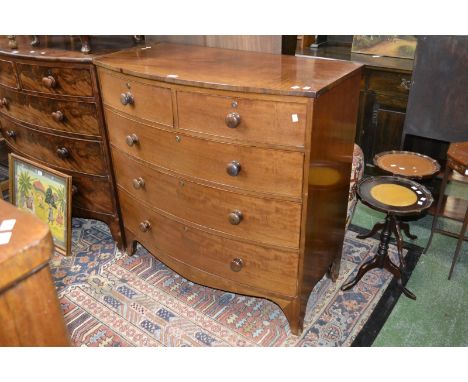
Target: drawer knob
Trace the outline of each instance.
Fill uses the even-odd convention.
[[[231,112],[226,115],[225,120],[226,125],[230,128],[235,128],[240,124],[241,120],[239,113],[235,112]]]
[[[139,142],[138,136],[135,134],[131,134],[126,137],[126,142],[129,147],[130,145],[130,147]]]
[[[227,173],[231,176],[236,176],[240,173],[241,169],[241,166],[239,162],[237,161],[231,161],[227,166]]]
[[[8,106],[8,102],[7,98],[3,97],[4,98],[0,99],[0,107],[6,107]]]
[[[13,130],[8,130],[7,129],[6,134],[9,138],[15,139],[16,137],[16,132]]]
[[[72,195],[76,195],[78,192],[78,187],[76,185],[72,185],[72,187],[71,191]]]
[[[133,95],[129,92],[125,92],[127,93],[122,93],[120,96],[120,101],[124,106],[129,104],[133,104],[134,103],[134,99]]]
[[[56,150],[58,157],[62,159],[68,158],[70,153],[69,153],[68,149],[64,147],[61,147]]]
[[[242,221],[243,217],[242,211],[236,210],[230,213],[229,212],[228,218],[229,222],[233,225],[238,225]]]
[[[139,224],[139,228],[142,232],[146,232],[150,230],[151,228],[151,224],[147,219]]]
[[[54,111],[56,112],[52,112],[52,118],[57,122],[62,122],[64,120],[64,116],[62,112],[60,111]]]
[[[138,178],[133,179],[133,186],[135,189],[139,189],[144,187],[145,183],[143,178],[140,177]]]
[[[401,80],[400,87],[404,89],[405,90],[409,91],[411,87],[411,80],[408,80],[404,78],[401,78]]]
[[[43,85],[48,88],[52,89],[56,87],[57,83],[54,77],[50,75],[49,76],[43,77],[42,80]]]
[[[230,266],[231,270],[235,272],[239,272],[243,267],[243,260],[240,258],[234,258],[231,262]]]

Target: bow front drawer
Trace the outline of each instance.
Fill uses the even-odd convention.
[[[235,95],[231,96],[224,96],[193,92],[177,91],[177,98],[179,121],[179,128],[211,135],[229,138],[234,140],[246,142],[258,142],[268,144],[289,146],[304,148],[307,105],[298,103],[242,98]]]
[[[191,177],[239,189],[285,196],[300,198],[302,191],[303,164],[304,156],[302,152],[259,148],[250,146],[221,143],[203,139],[155,128],[126,118],[106,109],[105,112],[111,144],[126,153],[153,164]]]
[[[73,96],[93,97],[93,89],[90,70],[89,68],[78,69],[76,68],[47,66],[43,65],[18,63],[17,65],[20,81],[23,89],[42,93]]]
[[[46,162],[52,166],[62,169],[96,175],[106,175],[106,167],[101,142],[92,140],[76,139],[60,135],[52,134],[30,128],[18,123],[12,122],[1,116],[0,121],[0,129],[7,142],[13,149],[31,156],[42,162]]]
[[[302,205],[299,203],[245,195],[203,185],[164,173],[133,159],[129,156],[114,148],[112,155],[118,185],[123,188],[134,197],[170,214],[206,227],[212,230],[266,244],[298,248]]]
[[[119,196],[126,229],[130,230],[146,248],[154,248],[156,253],[160,253],[163,259],[168,260],[168,257],[178,264],[183,263],[200,271],[239,283],[253,286],[262,289],[275,291],[285,295],[293,295],[296,287],[298,253],[296,251],[280,250],[244,243],[210,234],[175,221],[157,213],[132,197],[125,191],[119,189]]]
[[[96,104],[92,103],[78,102],[46,98],[47,97],[34,96],[21,93],[0,88],[0,100],[5,100],[7,105],[0,105],[0,112],[17,120],[40,127],[43,127],[60,131],[73,133],[82,135],[97,136],[101,136],[99,125],[97,118]]]
[[[73,193],[72,198],[73,206],[89,211],[97,212],[101,213],[112,214],[114,210],[113,202],[111,197],[112,193],[112,188],[107,178],[72,174]]]
[[[101,88],[103,103],[132,116],[169,126],[173,126],[173,120],[172,99],[171,90],[167,88],[138,81],[131,77],[125,76],[118,76],[99,70]]]

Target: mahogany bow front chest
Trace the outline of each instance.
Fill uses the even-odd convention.
[[[119,246],[122,244],[121,229],[116,201],[114,183],[107,140],[105,133],[96,69],[92,62],[92,56],[80,52],[81,45],[76,38],[68,36],[40,36],[39,46],[31,46],[30,36],[16,36],[17,46],[13,49],[9,47],[6,36],[0,36],[0,136],[4,137],[10,151],[71,175],[73,187],[73,216],[98,219],[106,222]],[[97,54],[107,53],[134,45],[130,36],[108,38],[104,36],[95,38],[93,51]]]
[[[101,91],[128,252],[133,253],[137,241],[182,276],[200,284],[237,293],[264,297],[278,304],[288,319],[293,333],[301,332],[308,297],[314,286],[334,263],[339,263],[343,243],[360,82],[360,65],[347,62],[305,58],[182,45],[158,44],[147,47],[130,49],[95,58]]]

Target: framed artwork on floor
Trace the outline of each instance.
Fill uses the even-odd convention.
[[[65,255],[70,254],[71,240],[71,203],[72,177],[45,166],[14,154],[9,154],[9,160],[10,182],[9,186],[11,203],[16,206],[21,210],[31,212],[44,222],[48,224],[52,235],[56,250]]]

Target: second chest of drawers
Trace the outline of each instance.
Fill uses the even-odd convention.
[[[5,46],[6,37],[0,37],[0,133],[5,139],[10,150],[20,155],[71,175],[73,184],[72,211],[73,216],[98,219],[107,223],[115,240],[122,246],[121,228],[107,139],[103,123],[103,115],[95,67],[92,63],[92,56],[62,48],[60,36],[42,41],[39,50],[31,50],[27,37],[18,37],[18,50],[14,52]],[[101,49],[96,45],[97,52]]]

